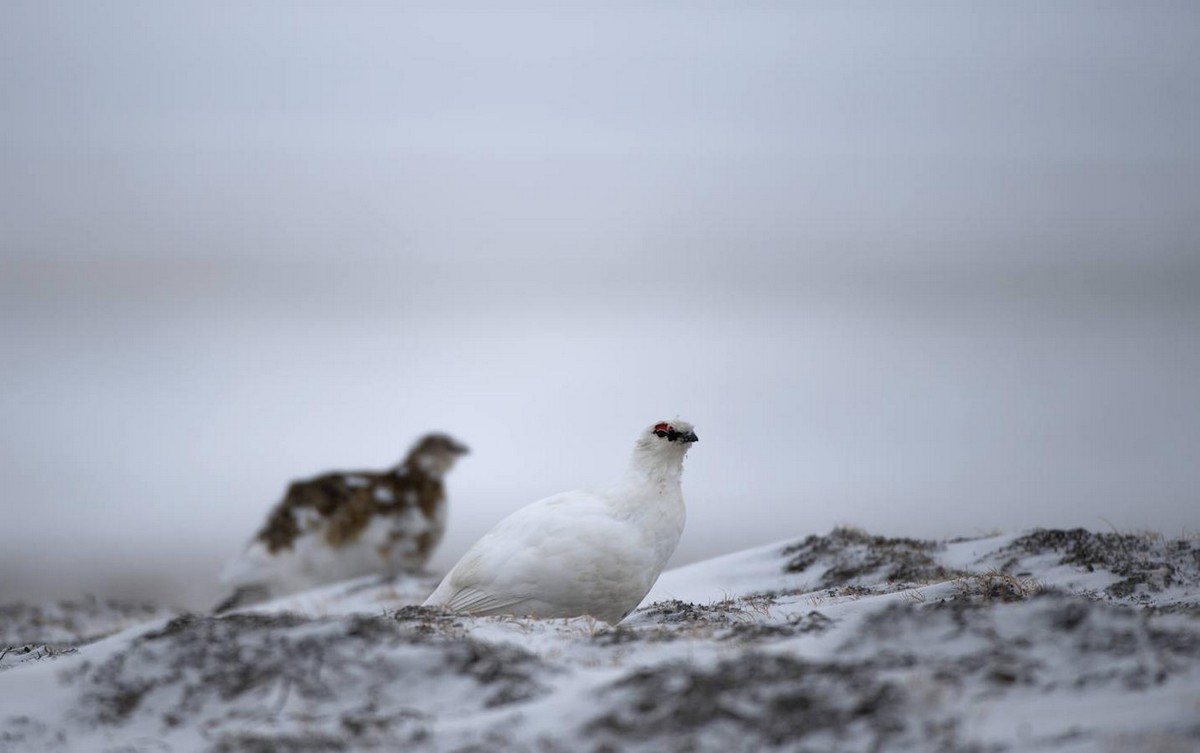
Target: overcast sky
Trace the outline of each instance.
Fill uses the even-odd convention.
[[[659,418],[681,416],[698,425],[684,480],[690,518],[675,563],[849,523],[880,533],[943,537],[1041,525],[1200,531],[1200,6],[1194,2],[540,4],[419,7],[401,3],[16,2],[0,14],[0,602],[112,592],[202,607],[219,596],[215,574],[252,534],[290,479],[331,469],[393,465],[425,430],[451,431],[474,449],[450,477],[450,531],[433,564],[443,569],[504,513],[551,492],[609,481],[622,471],[636,432]]]

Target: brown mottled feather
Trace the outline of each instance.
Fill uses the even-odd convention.
[[[272,511],[256,538],[264,543],[271,553],[292,548],[294,540],[302,533],[295,513],[304,508],[312,508],[325,523],[324,539],[335,548],[356,541],[373,517],[377,515],[402,516],[414,506],[432,524],[445,500],[445,492],[440,473],[432,473],[427,469],[428,461],[439,462],[442,456],[461,454],[466,449],[444,435],[429,435],[417,444],[401,464],[384,472],[368,471],[332,472],[291,484],[284,498]],[[436,538],[427,532],[417,537],[417,551],[422,560],[429,557]],[[404,537],[398,531],[391,539],[396,542]]]
[[[429,434],[418,440],[402,463],[385,471],[330,472],[290,484],[284,497],[271,511],[263,527],[242,554],[227,567],[223,579],[235,592],[218,609],[230,609],[311,586],[374,572],[393,574],[399,569],[420,569],[444,534],[445,493],[442,478],[468,449],[445,434]]]

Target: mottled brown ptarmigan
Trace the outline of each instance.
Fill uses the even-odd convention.
[[[442,478],[468,448],[447,435],[435,433],[420,438],[400,465],[385,471],[332,472],[292,483],[257,535],[224,572],[221,579],[234,593],[214,610],[219,612],[330,582],[376,573],[391,575],[421,569],[444,534],[447,502]]]

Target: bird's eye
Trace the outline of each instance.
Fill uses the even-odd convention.
[[[658,424],[654,428],[653,433],[662,438],[666,438],[670,441],[674,441],[681,435],[669,423],[663,422]]]

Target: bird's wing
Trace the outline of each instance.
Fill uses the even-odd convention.
[[[629,529],[613,518],[605,498],[594,492],[574,491],[547,498],[514,512],[481,538],[462,558],[426,603],[472,614],[506,613],[519,612],[522,606],[537,604],[541,610],[547,604],[570,604],[581,598],[580,587],[607,574],[580,571],[581,553],[612,549],[611,561],[620,561],[621,554],[635,548],[628,540]]]
[[[447,610],[470,614],[483,615],[504,613],[519,606],[528,599],[524,597],[505,596],[487,593],[470,587],[465,587],[459,589],[450,595],[442,604]]]

